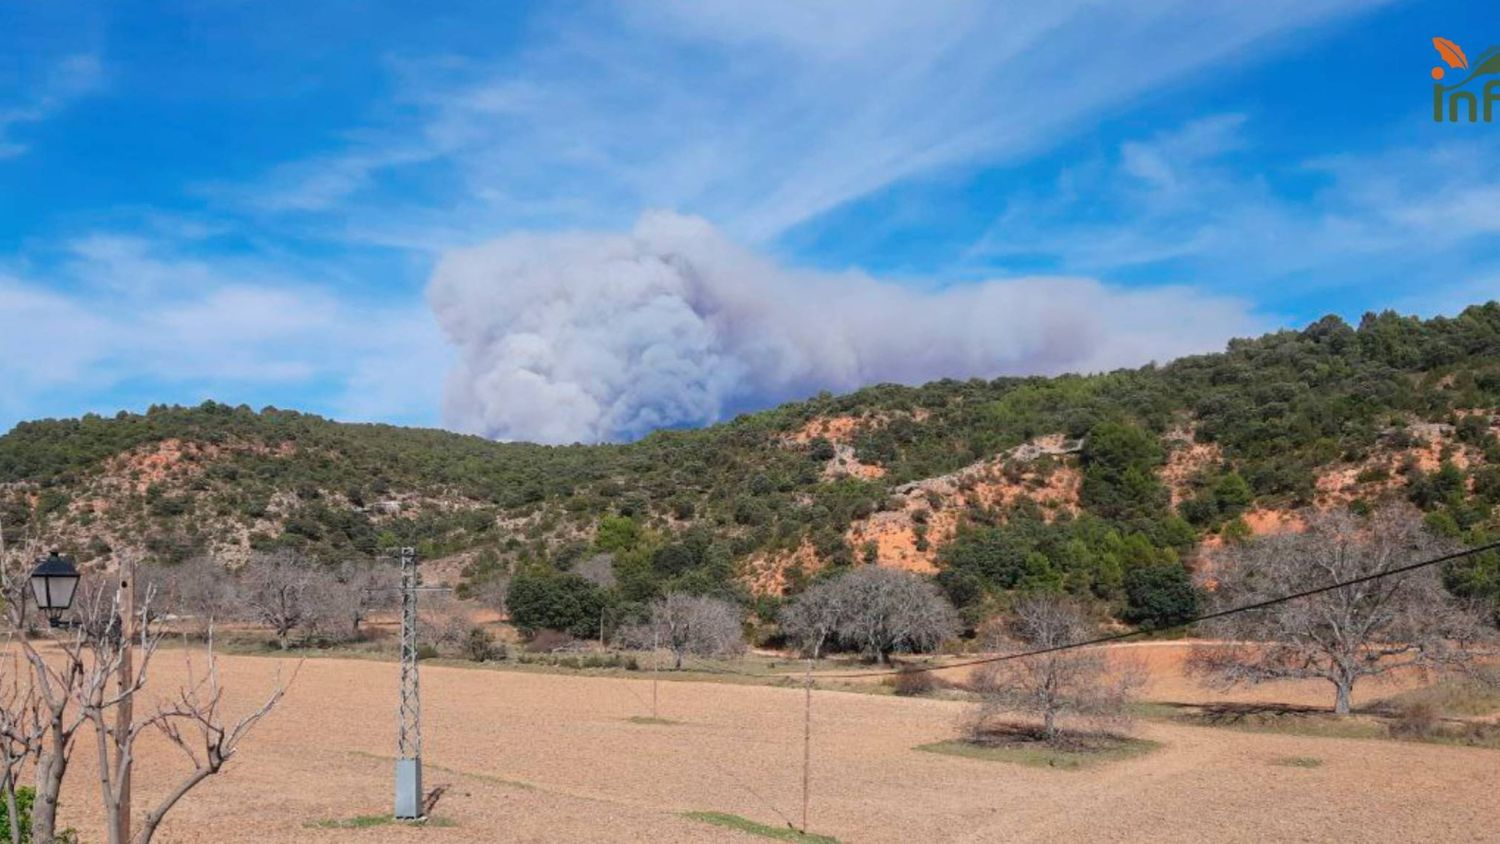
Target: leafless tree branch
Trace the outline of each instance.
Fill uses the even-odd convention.
[[[1255,611],[1227,616],[1208,625],[1205,630],[1226,643],[1196,651],[1189,668],[1226,686],[1280,679],[1322,678],[1334,686],[1336,713],[1348,714],[1354,689],[1359,680],[1398,671],[1467,671],[1474,665],[1475,645],[1490,639],[1493,631],[1480,614],[1445,591],[1437,570],[1428,568],[1396,576],[1375,579]],[[1214,603],[1224,607],[1258,602],[1320,584],[1355,579],[1451,551],[1450,544],[1426,530],[1414,509],[1391,504],[1362,519],[1344,511],[1313,516],[1305,532],[1270,535],[1229,549],[1211,566]]]
[[[1133,662],[1102,647],[1063,650],[986,665],[975,672],[973,684],[982,701],[970,727],[973,734],[983,734],[996,718],[1016,713],[1040,718],[1045,739],[1054,741],[1059,733],[1059,719],[1070,718],[1095,726],[1120,726],[1130,721],[1130,705],[1144,680],[1144,672]],[[1002,654],[1063,646],[1092,638],[1097,630],[1082,605],[1061,595],[1041,594],[1020,598],[1009,615],[996,621],[987,635],[989,648]]]
[[[912,573],[866,565],[810,588],[781,615],[783,630],[805,649],[815,641],[860,651],[871,659],[886,662],[895,651],[927,652],[958,632],[958,614],[933,584]]]
[[[283,679],[279,669],[274,687],[261,706],[231,723],[225,717],[221,709],[223,694],[211,630],[205,648],[206,668],[200,676],[190,658],[187,682],[179,689],[175,698],[159,705],[155,714],[142,724],[153,726],[192,762],[193,768],[148,814],[135,840],[136,844],[149,844],[169,812],[194,788],[209,777],[218,773],[258,723],[280,704],[301,666],[300,660],[289,678]]]

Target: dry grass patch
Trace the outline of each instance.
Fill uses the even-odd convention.
[[[401,820],[389,815],[361,815],[344,819],[328,819],[307,823],[308,828],[323,829],[361,829],[397,825],[411,827],[451,828],[457,825],[451,820],[438,816],[417,820]]]
[[[920,696],[932,693],[940,687],[939,681],[931,671],[915,668],[904,667],[884,682],[891,686],[895,694],[901,696]]]
[[[1500,724],[1471,721],[1443,716],[1439,706],[1422,697],[1397,696],[1391,700],[1409,700],[1399,706],[1390,702],[1354,714],[1341,716],[1322,708],[1277,704],[1213,704],[1207,705],[1157,704],[1137,714],[1189,725],[1228,728],[1246,731],[1325,738],[1384,739],[1496,749],[1500,749]]]
[[[736,815],[717,812],[690,812],[683,814],[686,818],[775,840],[799,842],[808,842],[812,844],[838,844],[837,839],[829,836],[801,832],[792,828],[771,826]]]
[[[1290,757],[1282,757],[1275,760],[1271,763],[1278,766],[1310,769],[1321,767],[1324,762],[1320,759],[1315,757],[1301,756],[1292,756]]]
[[[1030,766],[1074,770],[1142,755],[1161,747],[1157,742],[1109,733],[1061,732],[1050,740],[1037,728],[1019,725],[998,725],[966,739],[944,741],[918,746],[918,750],[975,759],[1007,762]]]
[[[1398,713],[1404,708],[1416,705],[1430,705],[1442,716],[1479,716],[1500,712],[1500,677],[1491,675],[1482,679],[1460,679],[1446,680],[1424,688],[1414,689],[1389,697],[1371,708],[1376,711]]]
[[[1170,720],[1185,724],[1324,738],[1386,738],[1390,732],[1380,718],[1362,714],[1340,716],[1322,708],[1281,704],[1257,704],[1224,703],[1203,705],[1179,705],[1166,708]]]
[[[630,723],[645,725],[664,726],[674,726],[683,723],[675,720],[649,716],[633,716],[626,719]]]

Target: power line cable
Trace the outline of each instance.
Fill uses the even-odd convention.
[[[1202,614],[1188,619],[1163,626],[1111,634],[1084,641],[967,661],[946,665],[834,674],[814,675],[819,679],[850,679],[893,675],[903,673],[923,673],[961,668],[1015,660],[1115,642],[1151,633],[1187,627],[1194,624],[1236,614],[1258,610],[1326,592],[1402,574],[1500,548],[1500,541],[1484,545],[1314,588],[1253,603]]]

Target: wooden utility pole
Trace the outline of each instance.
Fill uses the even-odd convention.
[[[133,673],[133,641],[136,634],[135,615],[135,563],[129,560],[122,560],[120,565],[117,603],[120,619],[121,651],[118,678],[120,700],[118,704],[116,732],[117,759],[123,761],[116,773],[119,780],[119,799],[117,809],[117,820],[121,843],[128,844],[131,840],[131,775],[132,761],[128,755],[131,732],[133,728],[133,694],[131,690],[136,682]]]
[[[811,722],[813,679],[812,673],[824,640],[824,635],[820,634],[808,658],[804,681],[804,695],[805,699],[804,712],[802,789],[802,827],[800,831],[803,835],[808,834],[810,807],[810,778],[812,726]]]
[[[812,683],[810,672],[804,683],[805,697],[804,724],[802,795],[802,827],[801,832],[806,836],[809,824],[810,802],[811,730]]]

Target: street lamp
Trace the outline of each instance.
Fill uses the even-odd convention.
[[[133,669],[132,646],[135,607],[133,577],[136,569],[132,562],[122,561],[120,565],[114,623],[119,634],[117,664],[119,696],[116,702],[117,727],[113,732],[118,748],[116,758],[130,760],[127,743],[135,727],[133,716],[133,694],[127,690],[133,688],[137,680]],[[47,615],[53,628],[66,627],[62,615],[69,610],[74,600],[80,575],[73,561],[53,550],[47,558],[38,560],[30,578],[34,600],[38,609]],[[119,766],[117,773],[117,824],[121,840],[131,841],[131,764],[128,760]]]
[[[126,759],[117,770],[117,824],[120,840],[131,841],[131,765],[127,743],[135,727],[133,716],[133,694],[127,690],[135,687],[136,677],[133,669],[132,646],[135,609],[134,562],[122,561],[119,572],[115,622],[119,633],[117,664],[119,696],[116,703],[117,726],[113,733],[118,746],[116,759]],[[34,600],[39,610],[46,614],[54,628],[66,627],[62,616],[73,604],[80,575],[72,560],[62,556],[54,549],[47,558],[39,560],[30,577]]]
[[[61,556],[54,549],[48,557],[37,561],[37,565],[30,577],[33,595],[37,608],[47,615],[53,628],[63,626],[62,616],[72,605],[80,575],[72,560]]]

